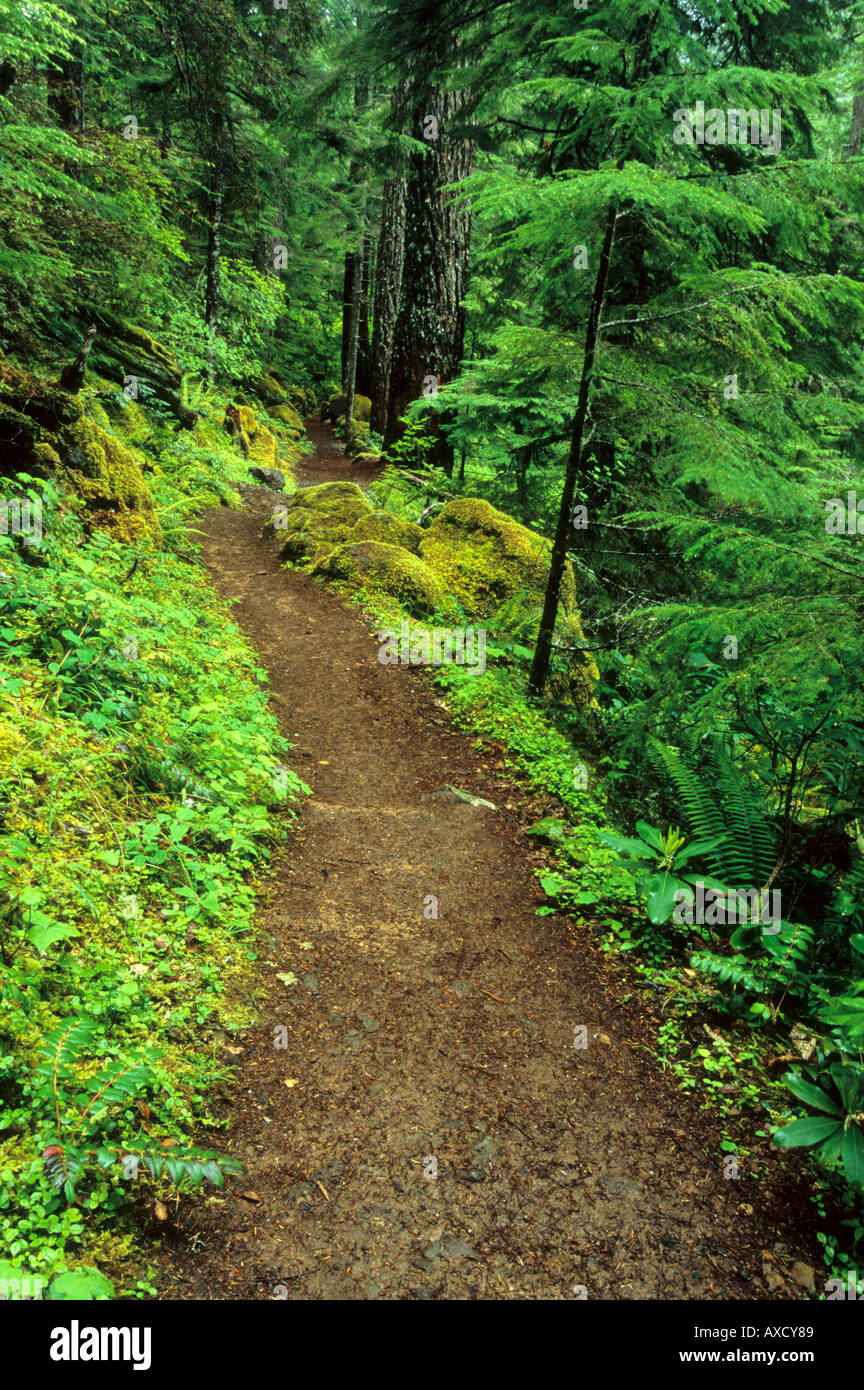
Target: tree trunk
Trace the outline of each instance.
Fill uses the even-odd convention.
[[[52,71],[48,76],[49,103],[57,115],[61,125],[67,131],[84,132],[84,103],[85,73],[83,56],[58,58],[54,66],[60,71]]]
[[[371,430],[383,435],[387,421],[391,360],[399,307],[404,255],[406,189],[405,174],[400,173],[386,180],[382,202],[380,229],[377,251],[370,368]]]
[[[5,96],[11,88],[17,77],[17,71],[14,66],[8,60],[4,59],[0,62],[0,96]]]
[[[208,376],[212,384],[215,373],[214,354],[214,342],[218,326],[219,298],[221,271],[221,238],[223,198],[221,154],[217,151],[214,156],[208,205],[208,235],[204,318],[209,337],[208,358]]]
[[[370,393],[370,353],[369,312],[371,269],[371,240],[367,229],[362,237],[361,261],[361,277],[358,312],[358,339],[356,361],[356,392],[368,397]]]
[[[850,129],[850,137],[848,147],[848,155],[857,157],[860,153],[861,142],[864,131],[864,92],[858,92],[854,94],[853,105],[853,110]]]
[[[613,243],[617,213],[614,207],[609,208],[587,326],[582,372],[569,453],[540,626],[529,678],[529,693],[539,696],[545,686],[548,675],[555,626],[559,604],[561,583],[566,563],[575,488],[582,457],[585,427],[590,397],[600,318],[604,300]]]
[[[97,330],[96,325],[89,327],[83,341],[82,346],[73,362],[65,366],[62,371],[58,383],[61,389],[71,394],[77,394],[83,386],[88,359]]]
[[[413,99],[410,132],[422,139],[431,114],[437,121],[437,136],[428,140],[426,149],[409,156],[405,209],[405,245],[399,309],[391,360],[386,426],[384,431],[385,449],[397,440],[404,431],[400,419],[410,402],[433,394],[457,374],[463,353],[465,322],[463,301],[467,286],[471,220],[470,207],[443,188],[464,178],[473,166],[472,142],[451,132],[465,104],[464,94],[437,87]],[[441,429],[450,417],[434,412],[427,423],[434,442],[428,459],[452,475],[454,452]]]
[[[346,399],[345,428],[347,439],[351,439],[353,431],[357,370],[360,317],[360,303],[362,284],[362,269],[360,262],[362,253],[358,252],[352,258],[354,262],[351,274],[351,299],[348,309],[347,319],[348,327],[347,362],[344,389]]]
[[[356,252],[350,252],[345,254],[344,263],[342,307],[341,375],[342,392],[347,395],[351,332],[351,320],[352,306],[354,302],[354,279],[356,267]]]

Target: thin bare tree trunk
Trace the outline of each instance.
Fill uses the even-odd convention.
[[[570,448],[553,547],[541,621],[529,678],[529,692],[535,696],[541,693],[547,681],[562,580],[566,563],[573,502],[582,455],[597,344],[600,319],[604,301],[617,215],[615,208],[610,206],[608,213],[586,331],[584,358]]]

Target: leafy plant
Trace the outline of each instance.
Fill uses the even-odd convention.
[[[660,925],[669,920],[677,903],[687,891],[700,884],[725,892],[722,884],[682,871],[684,865],[694,858],[704,858],[726,838],[724,833],[711,838],[689,842],[677,827],[671,827],[665,832],[641,820],[636,823],[637,837],[626,837],[607,831],[598,831],[598,838],[622,856],[618,861],[632,876],[638,893],[644,901],[646,913],[653,924]]]
[[[842,1163],[847,1179],[859,1187],[864,1187],[864,1065],[846,1056],[840,1061],[804,1072],[789,1072],[784,1077],[785,1084],[797,1099],[820,1114],[801,1117],[774,1132],[773,1141],[779,1148],[810,1147],[825,1162],[832,1164],[839,1159]]]
[[[94,1023],[81,1019],[65,1021],[45,1039],[42,1062],[36,1069],[41,1081],[34,1098],[44,1104],[50,1098],[54,1110],[52,1140],[42,1152],[46,1174],[71,1204],[89,1166],[118,1170],[117,1181],[127,1181],[137,1176],[139,1164],[157,1178],[165,1174],[176,1186],[185,1181],[194,1186],[207,1180],[221,1187],[224,1173],[238,1173],[242,1166],[234,1159],[182,1146],[176,1138],[142,1142],[115,1142],[123,1129],[122,1112],[157,1089],[158,1083],[148,1063],[126,1059],[100,1067],[94,1072],[82,1059],[82,1053],[91,1048],[97,1031]]]

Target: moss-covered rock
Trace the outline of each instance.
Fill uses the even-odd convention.
[[[312,512],[327,516],[349,528],[372,510],[371,505],[360,487],[355,483],[348,481],[329,482],[302,489],[297,492],[289,505],[299,506]]]
[[[56,384],[18,368],[5,359],[0,365],[0,407],[11,428],[4,428],[0,437],[0,443],[18,453],[15,430],[25,418],[31,423],[26,426],[27,440],[24,444],[25,449],[41,434],[55,434],[64,427],[81,418],[84,412],[81,402],[75,397],[60,389]]]
[[[280,554],[283,560],[295,563],[306,560],[318,559],[327,554],[335,547],[344,543],[351,533],[351,527],[344,524],[334,515],[301,506],[291,508],[289,501],[287,512],[275,518],[274,534],[285,537]]]
[[[253,389],[256,395],[268,406],[277,406],[287,401],[287,392],[273,371],[265,373],[254,385]]]
[[[372,540],[400,546],[419,556],[420,545],[426,534],[422,528],[414,523],[400,518],[389,512],[382,510],[371,512],[357,522],[351,532],[351,541]]]
[[[347,454],[352,457],[361,455],[368,451],[368,440],[370,432],[370,427],[368,423],[359,421],[355,418],[350,438],[345,447]]]
[[[370,452],[362,452],[353,456],[352,468],[365,469],[372,469],[380,466],[381,462],[381,455]]]
[[[289,386],[287,389],[289,401],[293,405],[303,418],[310,418],[316,411],[316,396],[312,391],[300,386]]]
[[[480,498],[460,498],[447,503],[426,532],[420,547],[420,555],[435,571],[449,592],[472,618],[488,616],[504,603],[520,593],[524,594],[526,606],[542,604],[549,565],[550,545],[548,541]],[[563,598],[568,608],[576,602],[572,567],[568,566],[564,581]]]
[[[83,402],[53,385],[3,362],[0,366],[0,473],[29,472],[42,477],[63,475],[86,505],[90,523],[108,528],[117,538],[128,540],[147,533],[157,540],[162,537],[150,490],[144,475],[141,457],[102,424],[84,414]]]
[[[550,542],[481,499],[461,498],[448,502],[423,536],[418,553],[438,577],[447,595],[454,600],[469,619],[486,619],[503,612],[505,625],[522,624],[526,637],[536,636],[545,595],[551,549]],[[575,661],[567,675],[557,682],[559,693],[568,695],[582,705],[595,704],[594,687],[599,675],[595,662],[588,657]],[[565,641],[585,642],[577,602],[573,567],[568,561],[562,581],[559,621]]]
[[[410,609],[432,613],[443,600],[443,589],[435,574],[415,555],[401,546],[374,541],[358,541],[339,546],[315,564],[311,572],[336,580],[356,590],[363,589],[385,593],[394,597]]]
[[[273,519],[272,528],[275,535],[285,537],[281,553],[283,559],[292,563],[321,558],[351,538],[356,523],[372,509],[358,485],[348,482],[334,482],[300,489],[287,499],[281,512]]]
[[[279,468],[280,462],[279,445],[272,431],[258,421],[254,411],[249,405],[236,402],[227,406],[224,422],[224,428],[234,439],[243,454],[252,464],[267,468]]]
[[[193,429],[198,415],[183,402],[183,371],[174,353],[142,328],[104,312],[97,312],[92,315],[98,331],[91,350],[90,367],[122,387],[127,377],[134,377],[138,383],[145,383],[161,402],[167,405],[185,428]]]
[[[120,539],[131,540],[149,532],[157,541],[161,535],[149,486],[144,475],[141,461],[134,451],[89,418],[84,417],[65,431],[60,444],[61,463],[76,490],[86,503],[93,522],[107,528]]]
[[[305,432],[302,420],[294,407],[286,403],[269,406],[268,411],[269,417],[283,425],[291,437],[300,438]]]
[[[343,394],[336,394],[329,399],[326,406],[325,418],[329,419],[331,424],[336,425],[340,419],[344,420],[347,413],[348,403],[347,397]],[[353,417],[355,421],[368,422],[371,416],[371,399],[362,395],[355,395],[354,402]]]

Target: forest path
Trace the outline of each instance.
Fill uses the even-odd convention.
[[[653,1028],[626,965],[603,956],[587,927],[534,913],[540,897],[532,868],[538,857],[523,829],[538,812],[505,774],[498,752],[478,753],[450,723],[444,703],[420,672],[378,664],[376,644],[358,614],[301,574],[280,569],[274,542],[260,533],[275,496],[256,488],[251,511],[212,510],[203,520],[205,564],[270,673],[272,703],[294,747],[289,760],[311,787],[297,827],[277,856],[260,911],[260,973],[268,998],[257,1025],[243,1036],[229,1093],[215,1108],[230,1124],[212,1143],[241,1157],[246,1173],[208,1203],[183,1202],[165,1231],[161,1297],[217,1299],[571,1298],[580,1284],[591,1299],[783,1299],[807,1296],[788,1278],[792,1260],[816,1258],[793,1227],[807,1218],[803,1190],[780,1161],[767,1157],[768,1183],[723,1178],[719,1130],[657,1065]],[[434,794],[446,783],[496,803],[493,811]],[[574,1025],[588,1026],[588,1049],[574,1049]],[[437,897],[438,920],[423,916],[427,894]],[[281,1024],[288,1047],[273,1045]]]

